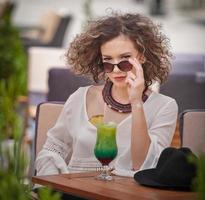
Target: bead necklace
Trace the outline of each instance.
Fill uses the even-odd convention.
[[[131,111],[131,106],[130,102],[129,104],[122,104],[118,102],[115,100],[114,99],[111,94],[112,87],[113,83],[110,81],[106,81],[106,82],[102,91],[102,95],[104,100],[108,107],[118,112],[123,113],[130,113]],[[143,102],[145,102],[146,101],[148,97],[145,93],[144,91],[142,97]]]

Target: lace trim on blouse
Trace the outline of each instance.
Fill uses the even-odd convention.
[[[103,167],[99,161],[95,158],[91,157],[87,158],[81,158],[73,157],[70,162],[68,166],[68,170],[73,172],[88,171],[100,171],[104,168]],[[110,167],[110,171],[112,169],[111,165]]]
[[[92,171],[102,171],[103,169],[103,167],[82,167],[72,166],[68,166],[68,170],[71,172],[77,172]]]
[[[45,144],[44,145],[43,149],[53,152],[53,153],[57,153],[58,154],[65,160],[67,156],[68,152],[68,146],[62,142],[54,138],[52,138],[48,137]]]

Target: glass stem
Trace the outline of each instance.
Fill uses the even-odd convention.
[[[108,165],[104,165],[103,168],[103,174],[105,177],[109,176],[109,166]]]

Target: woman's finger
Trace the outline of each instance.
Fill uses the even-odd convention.
[[[135,82],[133,79],[129,78],[126,79],[126,83],[127,83],[131,86],[133,86]]]
[[[129,61],[134,67],[136,71],[136,76],[139,77],[144,77],[143,73],[143,69],[142,66],[138,60],[139,59],[133,58],[135,59],[131,58],[130,57]]]
[[[136,79],[136,75],[130,71],[128,72],[127,73],[128,77],[132,78],[134,81]]]
[[[136,70],[137,74],[141,77],[144,77],[143,69],[141,64],[138,59],[134,58],[134,60],[136,64],[135,67],[136,65]]]

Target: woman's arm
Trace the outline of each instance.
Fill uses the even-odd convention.
[[[176,103],[174,100],[166,99],[165,100],[157,113],[157,115],[148,130],[146,122],[142,99],[142,95],[144,88],[144,77],[143,70],[141,65],[137,59],[131,59],[129,60],[135,68],[136,71],[134,75],[131,71],[128,75],[128,91],[130,100],[132,107],[132,115],[131,138],[131,152],[132,166],[135,171],[142,168],[151,167],[155,165],[159,155],[164,148],[170,145],[174,132],[178,112],[178,108]],[[153,105],[153,110],[157,103],[160,102],[156,102]]]
[[[144,88],[144,76],[142,67],[138,60],[139,59],[133,58],[135,59],[129,59],[129,62],[134,66],[135,70],[135,74],[131,73],[133,72],[128,72],[127,82],[128,84],[128,89],[129,99],[131,103],[132,109],[132,117],[131,136],[131,155],[133,168],[134,170],[138,170],[142,164],[146,157],[151,141],[149,137],[148,132],[146,121],[143,108],[142,95]]]
[[[151,141],[149,136],[148,134],[148,130],[145,118],[144,110],[142,101],[140,101],[132,104],[132,117],[131,136],[131,154],[133,169],[134,171],[138,170],[144,161],[146,157]]]

